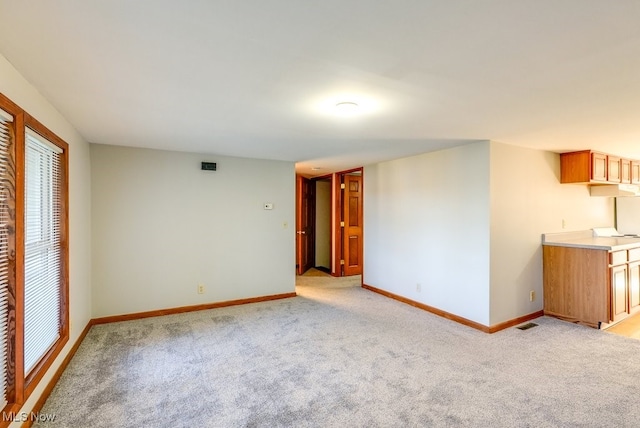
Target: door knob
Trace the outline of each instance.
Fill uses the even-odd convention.
[[[297,234],[306,234],[306,232],[304,231],[297,231]]]

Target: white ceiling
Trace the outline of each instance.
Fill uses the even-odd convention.
[[[0,0],[0,52],[64,115],[89,142],[293,161],[300,172],[315,175],[484,139],[556,151],[594,149],[640,159],[640,0],[563,0],[326,0],[315,2],[292,0],[194,0],[181,2],[160,0]],[[340,118],[326,108],[341,100],[357,100],[364,108],[360,117]],[[323,169],[311,172],[312,165]]]

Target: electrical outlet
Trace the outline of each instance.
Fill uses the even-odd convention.
[[[562,229],[565,229],[566,227],[566,220],[564,219],[562,219]]]
[[[416,285],[416,290],[417,292],[421,292],[421,285],[422,284],[418,283]]]
[[[532,303],[535,299],[535,291],[531,290],[533,291],[530,291],[530,300]]]
[[[205,292],[205,288],[204,284],[198,284],[198,286],[197,290],[198,294],[204,294]]]

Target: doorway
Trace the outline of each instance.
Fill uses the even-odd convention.
[[[362,190],[363,168],[357,168],[311,179],[296,175],[296,273],[301,275],[312,267],[338,277],[362,274],[363,262],[363,194]]]
[[[315,191],[316,187],[313,181],[297,174],[296,179],[296,275],[301,275],[315,265]]]
[[[326,273],[332,273],[332,256],[333,252],[332,247],[332,181],[330,177],[324,177],[314,180],[316,187],[315,214],[315,268]]]
[[[338,261],[342,266],[342,276],[362,275],[363,237],[362,229],[363,217],[362,169],[340,174],[339,173],[341,191],[340,194],[340,200],[341,204],[340,211],[341,218],[338,231],[341,241],[341,255]]]

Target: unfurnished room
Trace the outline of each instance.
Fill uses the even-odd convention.
[[[8,427],[432,427],[637,427],[640,415],[640,77],[640,1],[542,0],[303,1],[0,0],[0,427]]]

